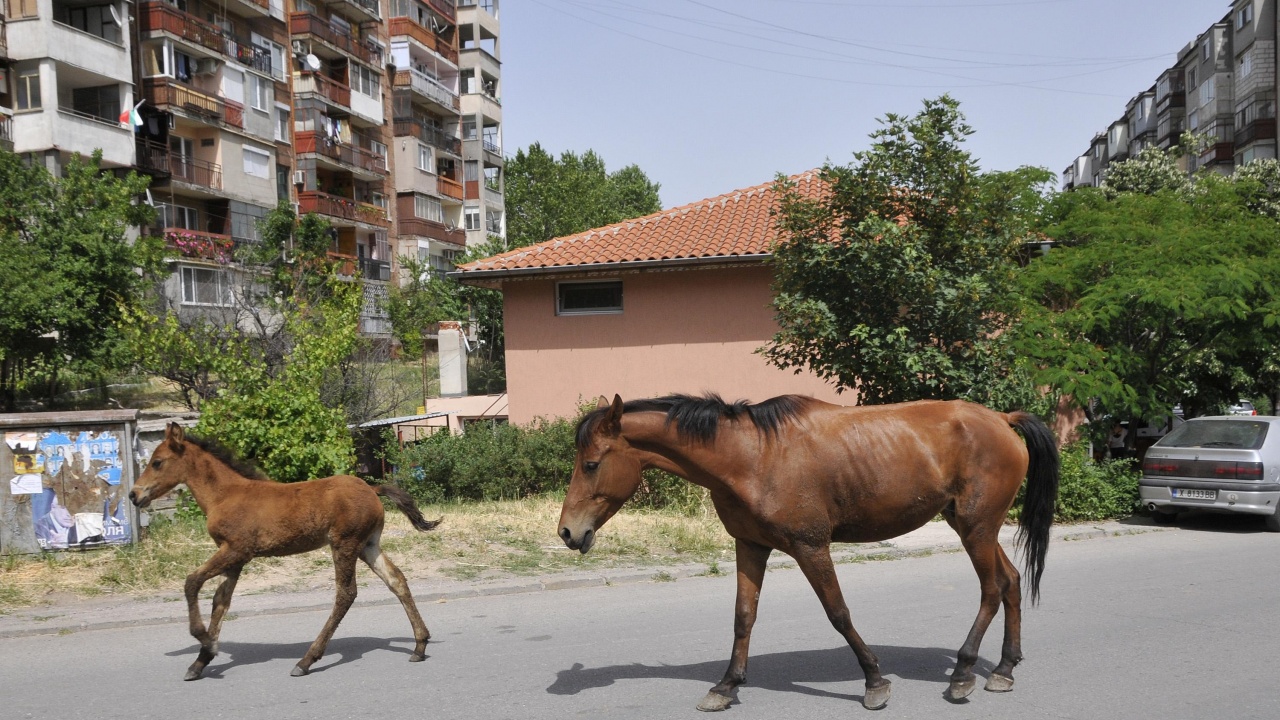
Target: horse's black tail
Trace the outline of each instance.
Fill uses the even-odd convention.
[[[378,485],[373,487],[376,493],[386,497],[392,501],[400,511],[404,513],[416,529],[420,531],[429,531],[435,528],[442,522],[443,518],[432,521],[426,520],[410,494],[401,488],[391,485]]]
[[[1040,582],[1044,567],[1059,488],[1059,456],[1055,437],[1040,419],[1026,412],[1009,413],[1010,423],[1021,432],[1029,450],[1027,483],[1020,520],[1020,526],[1015,542],[1022,547],[1026,575],[1029,579],[1031,603],[1038,603]]]

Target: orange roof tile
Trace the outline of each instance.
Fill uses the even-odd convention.
[[[709,262],[758,258],[769,255],[776,234],[771,212],[776,206],[777,194],[769,182],[656,213],[510,251],[462,265],[458,269],[461,280],[480,279],[487,275],[532,274],[542,271],[608,269],[604,266],[620,263],[673,261],[696,262],[703,259]],[[789,177],[802,193],[811,197],[820,194],[822,182],[816,169]]]

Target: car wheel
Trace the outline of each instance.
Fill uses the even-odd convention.
[[[1177,513],[1173,512],[1168,512],[1156,509],[1151,510],[1152,520],[1158,525],[1171,525],[1177,520]]]
[[[1277,512],[1265,518],[1265,526],[1268,531],[1273,532],[1280,532],[1280,508]]]

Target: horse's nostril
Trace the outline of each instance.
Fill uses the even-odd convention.
[[[559,534],[561,538],[567,542],[571,539],[571,531],[566,527],[562,527]]]

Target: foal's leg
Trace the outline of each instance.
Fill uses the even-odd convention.
[[[415,642],[414,652],[410,657],[411,663],[425,660],[425,647],[430,638],[430,633],[418,610],[404,574],[397,568],[380,548],[379,538],[375,536],[368,541],[362,550],[361,557],[377,575],[399,599],[407,614],[414,632]]]
[[[213,603],[208,632],[213,641],[213,652],[217,654],[219,636],[222,623],[229,608],[231,599],[243,566],[235,566],[224,572],[224,579],[213,596]]]
[[[1001,599],[1008,589],[1008,582],[997,554],[1000,550],[997,539],[997,529],[968,527],[961,519],[954,523],[979,578],[981,597],[979,611],[967,637],[957,654],[957,663],[951,677],[950,686],[944,695],[950,700],[961,700],[972,692],[975,680],[972,669],[977,660],[981,642],[1001,603]]]
[[[210,618],[215,631],[212,633],[205,627],[199,607],[199,593],[205,582],[218,575],[226,573],[233,568],[238,577],[239,570],[248,559],[230,550],[224,545],[207,561],[187,577],[184,586],[184,590],[188,606],[190,634],[199,641],[201,647],[197,659],[189,668],[184,678],[188,681],[198,679],[207,665],[216,654],[216,632],[221,623],[222,615],[218,614],[219,596],[223,595],[221,585],[214,599],[214,617]],[[230,588],[223,598],[229,601]],[[230,589],[234,588],[233,581]]]
[[[735,608],[734,641],[729,666],[721,682],[713,687],[696,708],[703,711],[718,711],[726,709],[730,704],[732,691],[738,686],[745,682],[750,636],[756,617],[760,592],[768,558],[772,549],[738,539],[736,543],[737,577],[737,592]]]
[[[866,685],[863,702],[864,707],[874,710],[884,707],[890,698],[891,682],[881,676],[878,659],[866,645],[853,627],[847,606],[841,592],[827,545],[812,547],[796,547],[793,556],[818,596],[833,626],[846,640],[854,652],[864,673]]]
[[[335,568],[336,588],[335,605],[329,618],[316,639],[291,672],[294,677],[306,675],[313,663],[321,658],[328,643],[339,624],[355,600],[357,593],[357,586],[355,580],[355,567],[357,552],[356,547],[334,545],[331,550]]]
[[[1023,659],[1020,647],[1020,610],[1021,598],[1019,573],[1002,548],[997,544],[997,554],[1003,578],[1003,600],[1005,620],[1005,632],[1001,660],[987,680],[985,689],[994,692],[1006,692],[1012,690],[1014,680],[1012,673],[1014,666]]]

